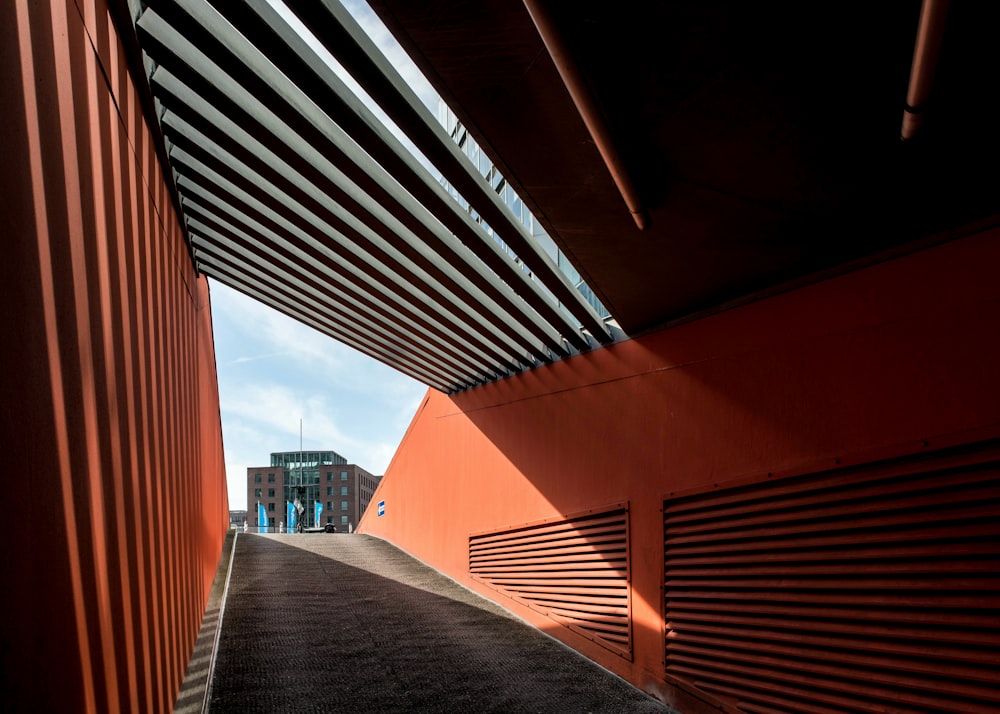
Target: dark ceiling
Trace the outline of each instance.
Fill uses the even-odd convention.
[[[921,9],[921,2],[834,3],[689,0],[674,2],[549,2],[549,13],[601,112],[651,222],[646,230],[638,230],[523,3],[510,0],[372,0],[372,6],[493,158],[629,335],[793,286],[960,232],[964,224],[995,221],[998,208],[998,2],[951,2],[931,98],[918,136],[903,144],[900,129]]]

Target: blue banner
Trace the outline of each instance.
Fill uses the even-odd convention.
[[[318,499],[315,503],[315,525],[317,526],[321,525],[320,521],[321,517],[321,514],[323,510],[322,503]]]
[[[258,503],[258,533],[269,533],[268,522],[268,517],[265,509],[264,504]]]
[[[291,533],[295,532],[296,526],[297,515],[293,502],[286,502],[287,512],[287,521],[288,527],[287,532]]]

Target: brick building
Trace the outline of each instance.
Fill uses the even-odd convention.
[[[247,499],[249,528],[256,529],[264,524],[272,530],[287,526],[287,505],[298,497],[304,509],[300,522],[303,527],[334,524],[339,532],[347,532],[356,525],[370,502],[381,477],[370,473],[356,464],[348,464],[346,458],[333,451],[272,452],[269,466],[251,467],[247,469]],[[267,524],[259,520],[258,504],[262,505],[267,515]],[[321,509],[317,520],[316,503]]]

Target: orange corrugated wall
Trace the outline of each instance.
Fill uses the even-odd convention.
[[[694,712],[710,699],[665,676],[663,597],[664,499],[768,478],[768,474],[818,471],[995,437],[1000,433],[1000,285],[1000,230],[992,228],[803,288],[450,396],[431,391],[417,412],[358,530],[383,537],[470,587],[503,604],[644,689]],[[470,578],[469,535],[621,502],[629,503],[634,657],[630,660],[597,645]]]
[[[14,0],[0,4],[0,102],[5,122],[0,203],[3,222],[3,384],[0,402],[4,460],[2,573],[1,709],[12,711],[171,711],[202,617],[229,520],[207,281],[194,272],[119,40],[103,0]]]

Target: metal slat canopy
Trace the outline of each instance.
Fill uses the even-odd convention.
[[[185,222],[198,267],[204,273],[441,391],[454,392],[518,372],[612,340],[611,332],[555,264],[536,243],[346,11],[336,3],[287,3],[442,175],[437,179],[345,84],[284,15],[260,0],[153,0],[136,21],[137,35],[149,62],[150,79]],[[442,180],[455,187],[495,234],[517,253],[516,261],[444,186]]]

